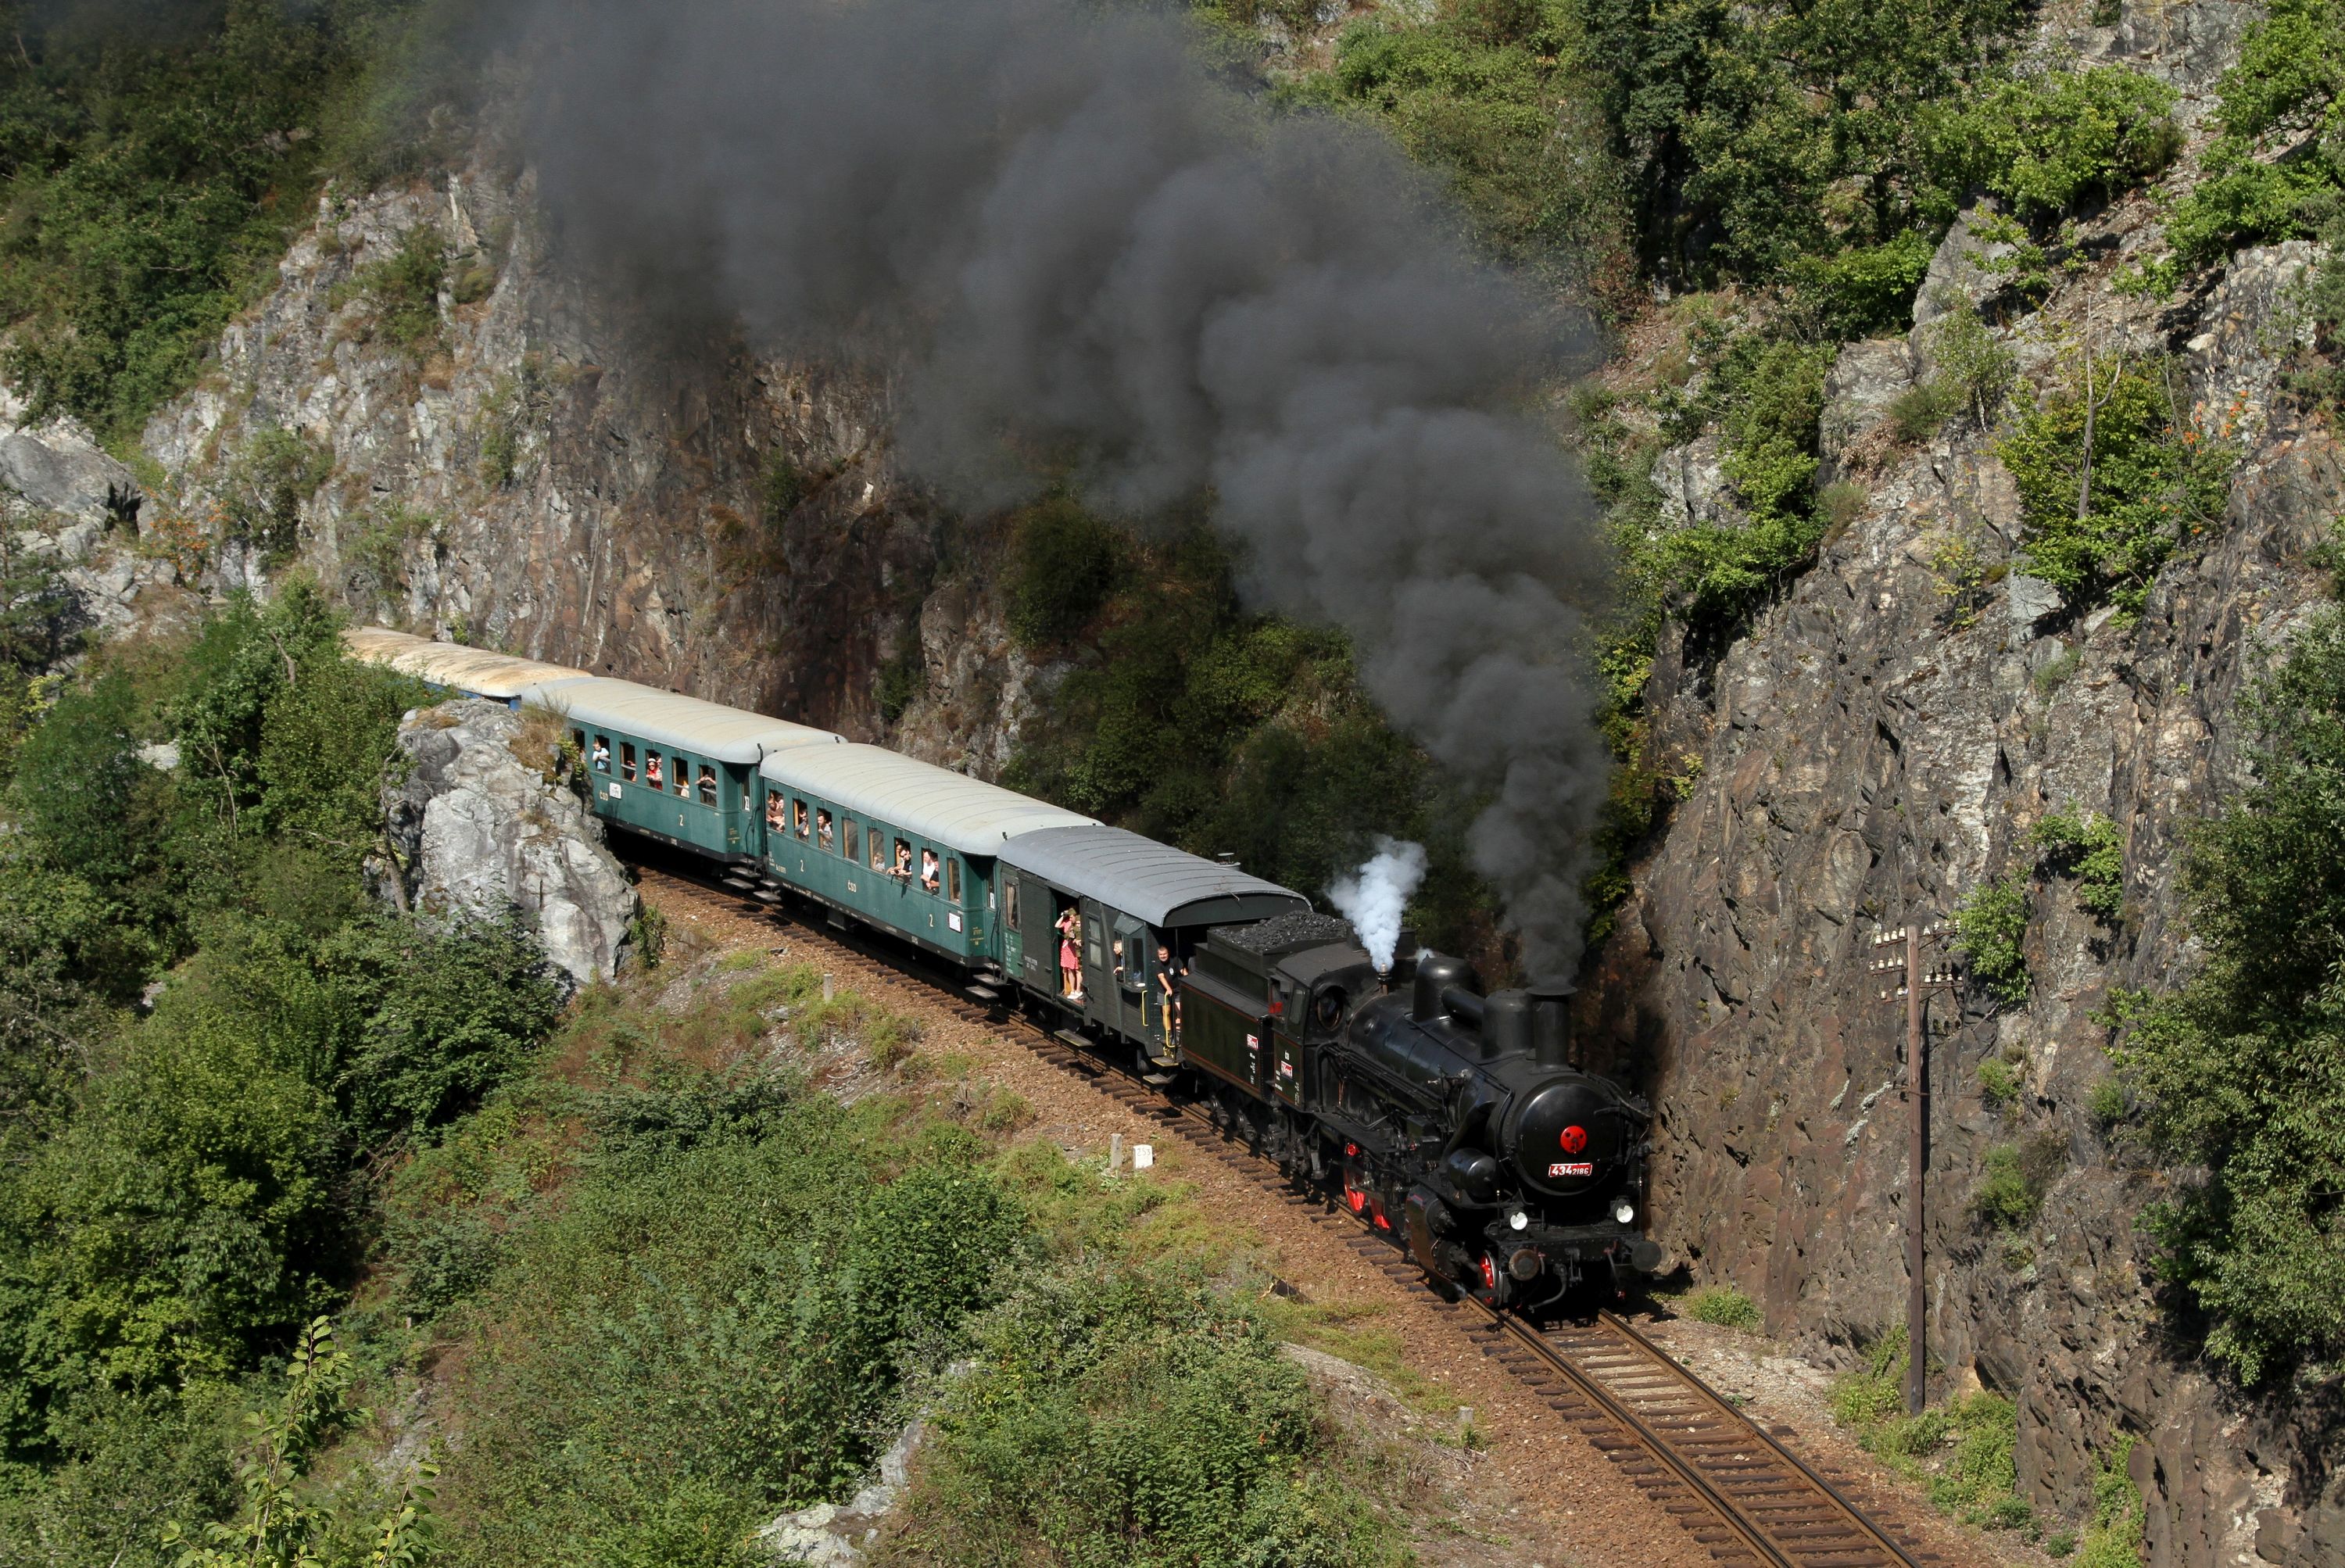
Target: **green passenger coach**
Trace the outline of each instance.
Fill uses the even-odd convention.
[[[797,747],[768,753],[760,767],[766,871],[783,887],[973,968],[1000,961],[1001,934],[993,869],[1005,840],[1040,829],[1094,824],[1094,820],[877,747],[850,744],[831,748]]]
[[[584,677],[532,686],[520,700],[560,714],[581,757],[596,811],[606,822],[726,861],[755,862],[763,840],[755,779],[760,760],[780,750],[839,748],[845,741],[833,733],[605,677]]]

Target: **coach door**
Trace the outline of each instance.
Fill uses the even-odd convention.
[[[1080,952],[1086,1014],[1111,1025],[1118,1020],[1118,1005],[1109,954],[1109,936],[1105,911],[1096,900],[1086,898],[1080,901],[1082,938]]]
[[[1023,939],[1020,923],[1020,882],[1017,871],[997,860],[992,886],[988,891],[989,919],[999,933],[1004,971],[1015,981],[1025,977],[1022,964]],[[990,907],[998,901],[999,908]]]

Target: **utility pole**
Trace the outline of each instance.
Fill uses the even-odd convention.
[[[1925,1406],[1927,1299],[1924,1278],[1924,1204],[1928,1148],[1928,1092],[1924,999],[1926,989],[1952,989],[1959,978],[1953,960],[1942,956],[1925,972],[1922,950],[1924,940],[1938,941],[1948,930],[1944,921],[1909,921],[1902,928],[1875,936],[1870,972],[1883,977],[1903,971],[1893,991],[1885,978],[1876,983],[1878,1001],[1903,1000],[1906,1017],[1906,1077],[1903,1095],[1909,1113],[1909,1190],[1903,1224],[1908,1285],[1907,1313],[1908,1355],[1905,1397],[1909,1415],[1918,1415]]]

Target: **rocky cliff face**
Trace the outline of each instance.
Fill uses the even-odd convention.
[[[2087,1095],[2108,1074],[2108,1031],[2094,1018],[2115,987],[2166,987],[2194,963],[2177,890],[2182,833],[2243,779],[2239,693],[2259,660],[2330,586],[2309,558],[2345,502],[2345,463],[2330,433],[2274,398],[2279,362],[2305,329],[2294,292],[2315,252],[2302,243],[2242,254],[2205,296],[2169,307],[2114,293],[2109,277],[2156,239],[2158,208],[2145,197],[2099,215],[2080,239],[2092,266],[2002,331],[2030,395],[2088,332],[2104,351],[2176,352],[2199,428],[2241,453],[2226,514],[2163,570],[2136,625],[2106,610],[2064,623],[2054,591],[2021,570],[2017,489],[1986,438],[1959,423],[1918,449],[1902,449],[1882,425],[1889,402],[1921,372],[1928,337],[1849,345],[1832,374],[1824,424],[1827,469],[1866,488],[1865,509],[1744,636],[1710,661],[1665,646],[1650,687],[1655,760],[1688,783],[1589,986],[1597,1040],[1641,1072],[1659,1108],[1660,1234],[1705,1278],[1731,1279],[1762,1301],[1773,1329],[1843,1364],[1904,1317],[1903,1213],[1915,1197],[1901,1089],[1903,1012],[1865,968],[1880,930],[1945,911],[1977,887],[2035,859],[2026,835],[2047,812],[2088,809],[2117,823],[2125,847],[2124,913],[2109,922],[2077,906],[2072,882],[2040,883],[2025,947],[2035,985],[2016,1007],[1970,992],[1930,1045],[1931,1145],[1924,1185],[1932,1355],[1951,1387],[1988,1385],[2019,1400],[2022,1482],[2052,1507],[2074,1506],[2116,1433],[2133,1432],[2154,1563],[2330,1563],[2345,1558],[2345,1437],[2333,1389],[2311,1386],[2264,1405],[2218,1385],[2163,1338],[2138,1215],[2161,1186],[2089,1114]],[[1989,1148],[2017,1148],[2049,1187],[2039,1217],[2015,1235],[1989,1227],[1971,1208]],[[1950,235],[1924,288],[1919,320],[1995,288],[1965,224]],[[1656,475],[1683,515],[1721,505],[1714,451],[1671,451]],[[1990,1102],[1978,1072],[1992,1058],[2018,1076],[2015,1103]],[[1949,572],[1950,542],[1974,553],[1968,571]],[[2196,71],[2221,64],[2201,36]]]
[[[579,797],[547,776],[559,734],[494,701],[460,700],[408,714],[399,728],[398,745],[404,762],[382,791],[387,839],[396,861],[371,865],[369,871],[387,902],[434,920],[518,920],[538,937],[549,960],[572,989],[613,978],[625,954],[639,904],[630,876],[605,847],[602,825]]]
[[[74,561],[97,619],[150,618],[160,598],[259,590],[289,565],[308,569],[360,619],[474,642],[894,741],[939,761],[990,772],[1005,761],[1031,670],[1012,649],[982,571],[986,529],[948,521],[891,466],[887,386],[836,370],[754,359],[732,339],[606,309],[557,268],[530,200],[530,180],[484,166],[431,187],[330,199],[281,262],[276,288],[227,331],[203,384],[160,412],[145,432],[146,490],[69,423],[30,429],[0,406],[0,469],[43,513],[45,546]],[[397,321],[383,270],[411,245],[442,262],[436,294]],[[891,663],[913,701],[898,715],[882,715],[879,675]]]

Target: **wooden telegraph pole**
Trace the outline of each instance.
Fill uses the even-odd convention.
[[[1903,1235],[1908,1282],[1907,1319],[1909,1360],[1904,1395],[1909,1414],[1918,1415],[1925,1405],[1927,1298],[1924,1280],[1924,1201],[1928,1149],[1928,1083],[1924,999],[1926,989],[1952,989],[1958,978],[1953,960],[1941,956],[1925,972],[1922,951],[1923,942],[1941,940],[1948,928],[1943,920],[1919,923],[1910,921],[1905,926],[1877,935],[1873,943],[1875,955],[1868,967],[1875,976],[1878,1001],[1903,1000],[1906,1019],[1906,1077],[1903,1096],[1909,1111],[1909,1192],[1904,1212]],[[1885,977],[1903,972],[1893,988]]]

